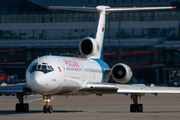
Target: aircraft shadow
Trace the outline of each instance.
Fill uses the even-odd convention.
[[[21,114],[27,114],[40,113],[38,114],[43,113],[44,114],[42,110],[31,110],[28,112],[17,112],[14,110],[0,110],[0,117],[2,115],[6,115]],[[77,113],[84,112],[86,111],[74,110],[53,110],[53,113]],[[140,114],[147,113],[179,113],[180,111],[145,111],[142,113]],[[126,113],[131,113],[129,112],[124,112],[126,111],[121,112],[123,111],[108,111],[110,112],[106,111],[98,111],[98,113],[122,113],[120,114]]]
[[[17,112],[14,110],[0,110],[0,115],[5,115],[18,114],[26,114],[39,113],[43,113],[43,111],[41,110],[29,110],[29,112]],[[53,113],[75,113],[78,112],[76,113],[83,112],[85,111],[74,110],[53,110]]]
[[[145,111],[142,113],[179,113],[180,111]]]

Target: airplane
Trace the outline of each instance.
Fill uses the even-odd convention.
[[[27,69],[26,74],[26,83],[22,83],[14,85],[5,85],[0,87],[0,92],[12,92],[17,93],[17,97],[20,102],[15,105],[16,112],[29,112],[29,104],[24,102],[24,96],[29,95],[35,93],[41,94],[46,104],[44,105],[43,110],[44,113],[52,113],[53,109],[52,105],[49,105],[50,100],[53,99],[53,95],[60,95],[64,96],[71,95],[81,95],[96,94],[97,96],[101,96],[104,94],[121,94],[130,95],[133,102],[130,106],[130,112],[143,112],[143,105],[138,103],[138,98],[147,94],[153,94],[157,95],[159,93],[180,93],[180,88],[176,87],[160,87],[152,85],[148,86],[141,84],[135,84],[129,85],[125,84],[130,80],[133,74],[130,67],[123,63],[116,63],[111,69],[103,60],[103,48],[105,29],[106,16],[111,12],[126,11],[152,10],[163,9],[174,9],[177,7],[136,7],[112,8],[108,6],[86,7],[77,7],[55,6],[48,6],[49,9],[58,10],[69,10],[84,11],[95,12],[99,13],[99,17],[96,35],[95,34],[95,38],[89,37],[83,38],[79,45],[79,49],[81,54],[82,54],[83,58],[59,56],[48,55],[39,57],[32,62]],[[110,76],[117,82],[121,84],[108,83]]]

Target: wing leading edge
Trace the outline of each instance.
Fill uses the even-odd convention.
[[[27,92],[31,92],[31,90],[26,83],[18,83],[20,84],[10,85],[0,86],[0,92],[11,92],[20,93]]]
[[[103,94],[110,93],[127,94],[144,94],[148,93],[152,94],[163,93],[180,93],[180,88],[178,87],[168,87],[152,86],[146,86],[142,84],[138,84],[126,85],[119,84],[103,83],[88,83],[80,89],[80,91],[85,92],[91,92],[96,93],[101,92]]]
[[[118,88],[117,93],[130,94],[131,94],[146,93],[144,94],[148,93],[152,94],[161,93],[180,93],[180,88],[176,87],[169,87],[153,86],[146,86],[130,85],[118,85]]]

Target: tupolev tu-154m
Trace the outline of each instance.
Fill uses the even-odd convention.
[[[152,94],[165,93],[180,93],[180,88],[176,87],[160,87],[152,85],[148,86],[141,84],[134,84],[130,85],[124,84],[130,80],[132,76],[132,72],[129,66],[125,64],[121,63],[116,63],[111,69],[103,60],[103,48],[105,29],[106,16],[111,12],[126,11],[154,10],[163,9],[174,9],[177,7],[134,7],[112,8],[108,6],[86,7],[76,7],[54,6],[48,6],[49,9],[58,10],[67,10],[84,11],[95,12],[99,13],[99,18],[95,38],[89,37],[83,38],[79,45],[79,49],[81,54],[82,54],[83,58],[59,56],[48,55],[40,57],[36,59],[31,63],[27,69],[26,74],[26,83],[17,84],[13,85],[6,85],[0,87],[0,92],[12,92],[16,93],[19,101],[15,106],[16,112],[29,112],[29,104],[24,102],[24,96],[29,94],[36,93],[41,94],[46,104],[44,105],[43,110],[44,113],[52,113],[53,109],[52,105],[49,105],[50,99],[52,99],[53,95],[80,95],[95,94],[102,97],[102,94],[129,94],[134,103],[130,105],[130,112],[143,112],[143,105],[138,103],[138,98],[148,93]],[[122,84],[113,84],[108,82],[111,75],[114,80],[119,83],[124,83]]]

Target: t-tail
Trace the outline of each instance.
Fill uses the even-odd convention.
[[[75,7],[57,6],[48,6],[49,9],[60,10],[66,10],[81,11],[98,12],[99,14],[98,26],[97,27],[96,34],[95,38],[87,37],[83,38],[83,39],[80,44],[79,47],[81,53],[84,57],[89,58],[97,59],[101,58],[102,60],[103,56],[103,47],[104,39],[105,29],[106,15],[110,13],[110,12],[125,11],[133,11],[148,10],[165,9],[175,9],[176,7],[169,6],[165,7],[126,7],[120,8],[122,7],[114,8],[110,8],[109,6],[105,6],[89,7]]]

